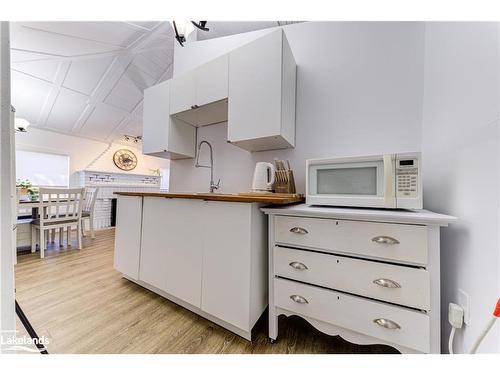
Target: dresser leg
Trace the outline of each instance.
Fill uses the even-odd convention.
[[[274,310],[275,309],[270,307],[269,310],[269,338],[271,343],[274,343],[277,337],[278,333],[278,317],[275,312]]]

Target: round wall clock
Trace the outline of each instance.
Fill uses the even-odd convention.
[[[131,151],[126,149],[120,149],[115,152],[113,156],[113,160],[115,165],[122,170],[129,171],[134,169],[137,165],[137,158],[135,154]]]

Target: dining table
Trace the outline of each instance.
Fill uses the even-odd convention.
[[[33,220],[38,218],[38,210],[40,202],[39,200],[19,200],[18,204],[18,208],[23,210],[24,212],[24,209],[31,209],[32,216]]]
[[[18,208],[21,209],[31,209],[33,219],[37,219],[38,217],[38,211],[40,204],[40,200],[38,199],[34,199],[36,200],[19,200],[19,203]],[[47,202],[49,201],[45,201],[43,202]]]

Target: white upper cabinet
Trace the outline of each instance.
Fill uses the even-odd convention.
[[[196,80],[196,105],[201,106],[224,99],[227,99],[228,95],[228,55],[224,55],[199,67],[195,70]]]
[[[233,51],[229,55],[229,82],[228,141],[235,145],[250,151],[259,151],[295,147],[295,111],[296,65],[287,40],[282,30],[279,29],[264,36]]]
[[[250,151],[259,151],[295,147],[296,63],[285,35],[282,29],[278,29],[232,51],[181,75],[145,90],[144,103],[144,140],[143,153],[173,159],[195,157],[195,128],[223,122],[228,122],[228,141],[234,145]]]
[[[149,88],[144,91],[143,134],[143,154],[147,154],[165,158],[174,159],[191,158],[195,156],[195,127],[170,117],[169,105],[170,101],[171,79]]]
[[[191,71],[171,79],[171,92],[172,94],[170,98],[170,114],[172,114],[188,110],[193,108],[196,103],[195,86],[195,75]]]
[[[178,77],[172,79],[170,111],[173,117],[195,126],[204,126],[227,121],[228,72],[228,56],[224,55]]]
[[[169,113],[170,81],[166,81],[144,90],[143,117],[143,147],[142,149],[144,154],[151,154],[164,152],[168,143]]]

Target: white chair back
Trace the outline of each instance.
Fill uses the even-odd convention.
[[[96,202],[97,196],[99,191],[99,187],[95,187],[91,188],[85,188],[84,199],[83,208],[82,206],[82,211],[89,212],[93,212]]]
[[[44,225],[66,221],[77,221],[81,218],[83,195],[84,188],[61,189],[45,188],[40,188],[39,196],[40,198],[39,208],[40,222],[42,226]]]

